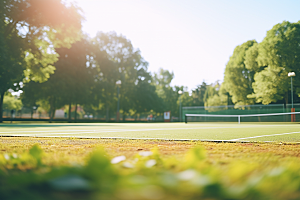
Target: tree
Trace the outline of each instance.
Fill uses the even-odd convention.
[[[207,105],[206,105],[209,98],[214,97],[212,96],[218,95],[220,87],[220,85],[218,81],[214,84],[210,84],[212,85],[207,86],[207,88],[205,92],[203,100],[205,104],[205,106],[209,106]]]
[[[258,73],[256,73],[254,77],[255,81],[253,84],[253,88],[255,93],[247,96],[251,98],[256,98],[256,102],[264,104],[269,104],[273,102],[276,102],[284,98],[287,100],[287,93],[289,86],[289,82],[287,78],[287,73],[286,73],[279,68],[275,69],[277,68],[272,69],[271,67],[267,67],[267,68]]]
[[[196,89],[192,90],[193,104],[193,106],[204,106],[204,96],[207,89],[208,85],[203,81],[201,85],[198,85]]]
[[[151,78],[152,77],[148,77],[148,81],[147,79],[142,80],[140,79],[137,84],[136,87],[135,92],[135,96],[136,96],[134,105],[133,109],[135,109],[137,113],[141,113],[148,112],[152,110],[156,112],[161,113],[163,109],[163,102],[161,98],[157,95],[155,86],[149,83],[149,81]]]
[[[93,46],[92,55],[90,63],[91,66],[94,66],[92,74],[94,82],[91,91],[92,95],[91,96],[91,100],[89,105],[86,107],[92,110],[91,111],[99,113],[105,107],[106,121],[109,121],[110,117],[110,109],[116,108],[113,106],[116,105],[115,101],[116,87],[116,83],[118,76],[118,71],[116,63],[109,59],[109,55],[105,50],[101,50],[99,46],[99,42],[95,38],[92,40]]]
[[[92,48],[88,40],[82,38],[82,40],[72,44],[71,49],[65,48],[56,49],[60,57],[59,61],[55,65],[57,72],[53,76],[54,79],[56,74],[58,79],[59,79],[63,88],[60,89],[62,98],[64,103],[69,105],[69,122],[71,119],[71,105],[75,103],[75,121],[77,117],[77,104],[89,104],[91,95],[90,94],[91,88],[93,84],[93,79],[92,75],[93,67],[90,63],[90,60]]]
[[[59,0],[50,0],[46,1],[34,0],[7,0],[0,2],[0,64],[0,122],[2,122],[2,106],[5,92],[10,88],[18,90],[20,87],[19,83],[23,81],[27,82],[31,80],[38,82],[42,82],[48,79],[55,69],[52,65],[57,59],[54,49],[56,47],[68,45],[78,39],[81,26],[81,16],[78,12],[78,8],[74,6],[67,7]],[[18,85],[14,86],[15,82]]]
[[[179,90],[183,90],[183,87],[176,87],[174,88],[170,86],[171,82],[174,77],[174,73],[164,69],[160,68],[158,72],[159,73],[154,73],[153,79],[153,83],[156,87],[156,92],[158,95],[163,101],[163,108],[162,112],[167,111],[171,111],[172,116],[173,115],[178,116],[179,112],[178,109],[179,111],[178,103],[177,103],[179,96],[178,92]]]
[[[45,88],[41,87],[44,85],[42,84],[37,82],[31,81],[27,83],[26,83],[22,90],[23,91],[21,95],[20,95],[22,102],[24,106],[30,108],[31,112],[31,116],[33,116],[33,107],[35,107],[39,106],[37,102],[39,100],[44,96],[43,93],[45,92]],[[48,108],[47,111],[49,111]]]
[[[117,80],[121,80],[122,84],[120,90],[120,107],[123,113],[123,118],[128,113],[130,109],[134,109],[137,98],[136,92],[136,88],[142,79],[143,80],[150,81],[150,76],[147,71],[148,63],[143,59],[139,50],[134,48],[129,40],[125,37],[121,35],[117,35],[115,32],[105,33],[99,32],[95,38],[94,38],[93,42],[98,48],[98,52],[95,58],[98,64],[97,80],[102,86],[97,87],[102,89],[102,96],[103,102],[108,110],[116,105],[116,93],[117,89],[115,84]],[[107,60],[102,58],[106,56]]]
[[[59,59],[54,65],[56,69],[55,73],[45,82],[41,83],[36,83],[32,81],[25,85],[24,90],[23,98],[25,102],[35,103],[39,100],[45,100],[49,102],[50,108],[50,120],[52,120],[54,116],[56,108],[61,107],[65,105],[69,105],[69,121],[71,121],[71,105],[75,103],[75,114],[77,110],[77,104],[83,104],[89,102],[90,90],[92,86],[92,78],[90,70],[93,66],[87,66],[89,54],[91,50],[90,46],[87,40],[83,39],[79,41],[72,44],[71,48],[57,48],[56,50],[59,55]],[[76,121],[76,114],[75,119]]]
[[[253,98],[247,98],[247,95],[253,93],[252,82],[253,84],[253,77],[255,73],[254,69],[247,68],[245,64],[245,58],[247,50],[251,47],[257,43],[257,42],[253,40],[249,40],[241,45],[237,46],[234,51],[227,64],[225,70],[224,83],[224,89],[229,92],[232,97],[232,102],[237,105],[247,105],[255,103]]]
[[[17,110],[15,111],[21,110],[21,109],[23,105],[22,106],[22,101],[18,98],[14,96],[9,92],[6,92],[5,97],[3,104],[4,109],[13,110]]]
[[[222,86],[223,85],[220,85],[218,81],[214,84],[208,85],[204,96],[205,107],[207,108],[204,108],[210,112],[213,112],[221,110],[227,109],[226,105],[228,105],[228,97],[225,93],[224,95],[224,90]],[[222,106],[224,107],[219,107]]]
[[[181,105],[184,106],[193,106],[193,97],[188,93],[190,92],[185,91],[184,90],[182,94],[179,98],[182,98],[181,99]],[[178,103],[177,101],[178,106],[180,106],[179,101],[179,100],[178,98]]]
[[[263,41],[259,44],[258,49],[257,64],[262,70],[256,73],[254,77],[253,90],[254,88],[253,94],[249,95],[250,98],[256,98],[256,101],[264,104],[268,104],[272,102],[276,102],[284,98],[286,103],[288,102],[289,80],[288,75],[287,77],[288,72],[293,71],[297,74],[300,74],[300,55],[300,22],[292,23],[284,21],[282,23],[275,25],[272,29],[268,31],[266,36]],[[297,88],[295,93],[300,94],[300,76],[295,76],[293,85]]]

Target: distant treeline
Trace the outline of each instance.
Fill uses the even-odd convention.
[[[116,113],[118,98],[117,94],[119,89],[120,111],[123,117],[144,114],[161,114],[165,111],[171,111],[172,115],[178,117],[179,113],[179,101],[184,106],[246,105],[258,103],[266,104],[288,102],[290,86],[288,72],[293,71],[297,74],[294,78],[295,95],[300,93],[299,87],[300,41],[300,23],[294,23],[284,22],[273,27],[261,43],[252,40],[236,47],[226,67],[224,80],[222,84],[218,82],[208,85],[204,81],[189,93],[184,86],[173,86],[169,85],[174,77],[174,72],[161,69],[156,73],[151,74],[148,70],[148,62],[144,60],[139,49],[134,48],[127,38],[114,32],[107,33],[99,32],[93,39],[84,35],[81,30],[81,16],[78,8],[74,5],[68,6],[57,0],[39,1],[21,0],[23,1],[0,1],[0,122],[2,122],[3,109],[19,110],[22,106],[38,108],[40,111],[49,112],[52,119],[56,109],[64,108],[71,119],[71,108],[75,106],[76,110],[79,104],[89,114],[105,113],[108,120],[111,113]],[[8,91],[23,91],[19,99],[14,99]],[[178,94],[179,89],[183,91],[182,95]],[[118,80],[121,84],[117,85]]]
[[[182,106],[203,105],[210,93],[207,93],[209,86],[204,82],[195,89],[190,95],[183,86],[169,86],[174,76],[173,72],[161,69],[156,73],[152,74],[147,70],[148,63],[143,59],[139,50],[134,48],[131,43],[126,37],[113,32],[107,33],[99,32],[95,38],[89,38],[82,33],[81,28],[82,17],[77,7],[73,5],[68,7],[59,1],[51,0],[46,2],[24,0],[20,1],[1,1],[0,6],[1,11],[0,32],[0,96],[0,123],[2,119],[3,109],[12,110],[20,110],[22,106],[30,108],[38,108],[38,110],[50,113],[52,119],[56,109],[64,108],[71,119],[71,108],[78,105],[90,114],[105,113],[108,119],[111,113],[117,113],[117,87],[119,87],[120,111],[123,117],[127,115],[136,116],[142,113],[155,114],[161,114],[165,111],[171,111],[172,115],[178,117],[179,111],[179,90],[183,90],[182,99]],[[22,91],[20,99],[13,98],[9,91]],[[122,85],[117,86],[116,82],[120,80]]]
[[[133,48],[131,42],[122,35],[118,35],[114,32],[106,33],[99,32],[95,38],[81,38],[81,40],[71,44],[70,48],[54,48],[58,58],[53,64],[55,70],[46,81],[42,82],[31,80],[22,83],[22,92],[19,100],[14,99],[10,93],[6,93],[4,101],[4,108],[18,110],[23,106],[31,108],[37,108],[41,112],[49,112],[52,119],[56,109],[64,108],[70,120],[72,111],[75,105],[75,113],[77,113],[76,109],[80,106],[85,112],[95,116],[100,113],[106,115],[107,120],[111,119],[111,114],[115,115],[117,111],[117,103],[118,99],[117,90],[119,86],[120,111],[124,119],[127,116],[135,116],[146,113],[148,114],[161,115],[165,111],[171,111],[172,116],[178,117],[179,113],[179,107],[180,97],[183,106],[205,105],[205,102],[211,94],[210,88],[214,89],[220,86],[217,82],[215,85],[208,85],[204,82],[191,92],[190,94],[184,86],[173,86],[169,85],[174,77],[174,73],[167,70],[161,69],[156,73],[152,74],[147,69],[148,63],[143,59],[139,50]],[[178,94],[179,90],[183,91],[182,95]],[[121,81],[120,86],[115,82]]]

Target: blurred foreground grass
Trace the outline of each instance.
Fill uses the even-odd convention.
[[[276,143],[219,143],[197,142],[183,142],[152,140],[77,139],[8,137],[0,137],[0,199],[135,199],[300,199],[300,145],[296,144]]]

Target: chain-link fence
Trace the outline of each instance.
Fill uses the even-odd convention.
[[[203,106],[183,107],[182,110],[182,119],[184,119],[185,114],[200,114],[221,115],[240,115],[259,114],[280,113],[291,112],[292,104],[271,104],[267,105],[258,104],[254,105],[250,105],[236,106],[232,105],[226,106],[208,106],[210,107]],[[300,110],[300,103],[293,104],[294,109],[295,107],[295,112],[299,112]]]
[[[23,106],[21,110],[13,110],[3,109],[3,119],[9,121],[13,120],[20,121],[25,120],[42,121],[46,121],[50,120],[50,113],[45,111],[41,112],[35,107],[29,108]],[[101,111],[93,113],[85,112],[82,108],[77,111],[76,120],[81,121],[95,121],[112,122],[116,121],[116,112],[112,111],[107,112],[105,111]],[[128,115],[123,115],[121,112],[119,122],[132,122],[139,121],[158,122],[163,121],[163,114],[150,115],[149,113],[144,113],[133,115],[134,116]],[[69,116],[67,112],[63,109],[57,109],[53,118],[53,121],[69,121]],[[71,111],[71,121],[75,121],[75,111]]]

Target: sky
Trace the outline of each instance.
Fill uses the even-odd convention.
[[[218,81],[222,82],[226,65],[235,47],[249,40],[255,40],[260,43],[266,35],[266,32],[271,29],[274,25],[285,21],[296,22],[300,20],[300,1],[295,0],[196,0],[80,0],[75,0],[76,4],[83,9],[85,20],[83,23],[83,31],[93,38],[98,31],[107,32],[114,31],[118,34],[121,34],[131,41],[134,47],[140,49],[142,57],[150,63],[148,69],[152,74],[162,68],[174,72],[175,77],[170,85],[187,86],[189,91],[195,88],[204,81],[209,84]]]

